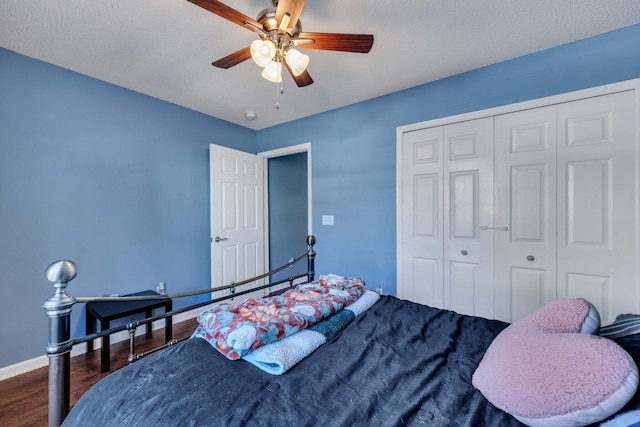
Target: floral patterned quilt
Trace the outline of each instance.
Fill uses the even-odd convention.
[[[359,298],[364,291],[364,282],[358,278],[346,278],[334,275],[320,276],[320,280],[297,286],[278,296],[256,299],[249,299],[240,304],[236,305],[226,303],[217,305],[201,313],[198,317],[199,325],[192,337],[202,337],[227,358],[234,360],[239,359],[255,349],[293,334],[323,319],[347,306]]]

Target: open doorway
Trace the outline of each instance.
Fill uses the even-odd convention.
[[[307,143],[272,151],[259,153],[264,159],[265,189],[265,263],[269,271],[282,265],[305,252],[307,248],[305,236],[312,233],[311,192],[311,144]],[[306,269],[306,263],[299,263],[271,277],[272,281],[285,279],[291,276],[304,273]]]
[[[268,229],[269,271],[283,265],[306,251],[306,245],[303,238],[307,232],[307,152],[267,159],[268,183],[267,189],[268,199]],[[306,271],[306,266],[299,263],[289,268],[272,276],[271,280],[280,280]]]

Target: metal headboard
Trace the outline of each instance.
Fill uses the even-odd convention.
[[[316,253],[313,248],[316,240],[312,234],[305,239],[309,249],[299,257],[276,269],[256,277],[227,285],[199,290],[158,296],[106,297],[73,297],[66,293],[67,284],[76,277],[77,269],[73,261],[66,260],[56,261],[47,267],[45,275],[55,288],[54,296],[44,302],[43,307],[49,320],[49,336],[46,352],[49,359],[48,418],[50,427],[59,427],[69,413],[70,405],[70,359],[71,349],[75,345],[128,329],[130,338],[130,354],[128,360],[132,362],[143,356],[175,343],[175,340],[157,349],[141,355],[135,353],[133,343],[136,329],[139,325],[149,323],[201,307],[249,293],[286,283],[292,286],[295,280],[305,277],[308,283],[314,280],[315,273],[314,269]],[[124,325],[72,339],[70,326],[71,314],[74,304],[95,301],[132,301],[158,298],[178,298],[199,295],[229,289],[231,294],[202,302],[144,319],[131,322]],[[237,287],[264,279],[307,258],[307,273],[241,291],[235,292]]]

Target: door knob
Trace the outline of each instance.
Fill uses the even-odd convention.
[[[217,242],[225,241],[229,239],[225,237],[226,238],[221,238],[217,236],[218,237],[215,237],[214,241]]]
[[[530,255],[526,257],[527,260],[531,262],[535,260],[535,257],[531,255]]]
[[[464,257],[465,256],[469,253],[465,250],[462,250],[461,253]]]

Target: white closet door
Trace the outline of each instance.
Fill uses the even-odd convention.
[[[493,223],[493,118],[491,117],[444,126],[444,175],[445,179],[444,198],[444,297],[445,307],[460,313],[482,316],[490,318],[494,316],[493,243],[492,236],[479,230],[481,225]]]
[[[585,297],[599,309],[604,324],[622,312],[636,312],[638,297],[638,261],[637,244],[638,234],[636,212],[638,197],[636,161],[637,161],[635,95],[630,91],[562,104],[558,106],[558,182],[558,239],[558,278],[560,295]]]
[[[400,204],[402,247],[402,258],[400,262],[402,286],[398,286],[398,297],[443,309],[443,177],[443,144],[442,127],[405,132],[402,137],[402,166],[400,189]]]
[[[425,123],[423,129],[410,128],[399,134],[398,195],[398,295],[403,298],[460,312],[512,322],[521,318],[557,296],[584,297],[596,305],[605,324],[611,322],[618,313],[636,313],[640,310],[639,173],[638,98],[636,86],[604,95],[602,90],[579,93],[583,99],[567,102],[568,97],[547,99],[548,104],[516,105],[519,110],[475,120],[459,121],[460,117]]]
[[[496,319],[513,322],[533,311],[556,296],[556,106],[551,106],[502,115],[495,118],[496,133],[495,146],[495,190],[496,198],[495,229],[483,233],[492,233],[495,238]]]

